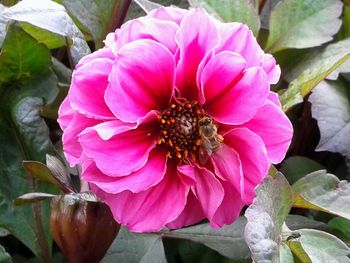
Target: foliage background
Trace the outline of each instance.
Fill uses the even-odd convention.
[[[349,262],[350,226],[350,102],[350,0],[344,0],[184,0],[132,1],[122,0],[22,0],[2,0],[0,6],[0,244],[0,262],[67,262],[52,240],[48,225],[50,212],[48,200],[38,203],[16,206],[12,203],[17,197],[29,192],[61,193],[57,187],[31,176],[49,172],[43,164],[51,165],[45,154],[54,155],[64,163],[60,139],[61,133],[56,121],[58,107],[68,91],[72,70],[81,57],[101,47],[106,34],[120,26],[124,21],[143,15],[160,4],[165,5],[173,4],[184,8],[201,6],[214,16],[224,21],[236,21],[245,23],[251,28],[264,50],[274,54],[283,71],[281,81],[271,89],[279,93],[283,108],[293,123],[295,134],[286,159],[279,165],[271,170],[270,175],[257,190],[257,198],[235,223],[218,230],[212,230],[206,222],[185,229],[148,234],[132,234],[123,228],[113,243],[102,262],[250,262],[259,262]],[[77,182],[78,170],[65,168],[73,182]]]

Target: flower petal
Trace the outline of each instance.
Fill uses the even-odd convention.
[[[104,58],[98,58],[81,65],[73,74],[71,87],[69,93],[69,98],[72,108],[80,112],[81,113],[94,118],[104,119],[109,118],[115,118],[107,106],[104,100],[105,91],[108,84],[108,76],[111,70],[112,60]]]
[[[241,124],[250,120],[265,102],[269,93],[269,84],[268,84],[265,72],[260,68],[256,67],[257,68],[248,68],[243,73],[243,77],[236,84],[226,88],[224,94],[207,99],[204,108],[214,119],[221,123],[234,125]]]
[[[184,185],[178,177],[175,166],[168,166],[168,169],[164,178],[161,182],[145,191],[138,193],[134,193],[127,191],[117,194],[110,194],[106,193],[102,194],[96,190],[96,194],[109,205],[116,221],[125,226],[131,231],[136,232],[147,232],[158,231],[168,223],[176,219],[183,210],[185,206],[189,188],[188,186]]]
[[[175,41],[175,35],[179,27],[177,24],[171,21],[166,21],[153,18],[149,17],[143,17],[136,19],[132,20],[123,25],[121,29],[117,33],[117,39],[112,49],[115,54],[118,54],[119,49],[130,42],[142,39],[147,39],[155,41],[160,43],[167,47],[174,55],[177,49],[177,45]]]
[[[164,6],[161,7],[151,11],[148,15],[148,17],[153,17],[160,20],[169,21],[175,22],[176,24],[180,25],[181,20],[185,17],[184,16],[188,14],[188,10],[179,8],[175,6],[163,7]]]
[[[235,187],[238,192],[242,194],[242,198],[244,195],[244,180],[241,162],[237,153],[234,149],[230,147],[223,143],[222,143],[217,151],[212,153],[211,158],[215,170],[215,174],[221,179],[225,181]]]
[[[58,117],[57,121],[59,124],[62,130],[65,130],[66,128],[72,120],[73,119],[74,111],[71,107],[69,99],[69,96],[67,96],[63,101],[59,108],[58,113]]]
[[[190,191],[187,197],[187,201],[186,205],[184,209],[178,217],[173,221],[167,224],[166,226],[171,229],[178,229],[183,227],[192,225],[204,219],[205,219],[205,215],[201,206],[199,202],[192,192],[193,191]]]
[[[274,57],[272,55],[268,54],[264,54],[263,59],[263,67],[268,77],[269,83],[272,84],[276,84],[279,80],[281,74],[281,70],[279,66],[280,65],[276,65],[276,61]]]
[[[93,159],[100,170],[107,175],[112,176],[125,176],[139,169],[145,165],[148,159],[149,153],[156,145],[157,134],[155,130],[155,125],[156,119],[147,123],[143,123],[136,128],[132,125],[119,121],[115,121],[101,124],[86,130],[79,135],[79,140],[87,156]],[[108,133],[105,130],[101,131],[101,125],[105,128],[108,124]],[[102,139],[101,134],[107,135]]]
[[[150,152],[149,158],[147,162],[143,167],[127,176],[119,177],[111,177],[104,174],[98,169],[96,165],[92,162],[88,164],[84,163],[82,177],[86,181],[87,181],[96,185],[104,191],[108,193],[119,193],[125,190],[129,190],[134,193],[137,193],[146,190],[155,185],[159,183],[163,178],[165,174],[166,170],[166,156],[165,152],[159,149],[155,149]]]
[[[273,103],[271,101],[267,100],[266,104],[260,108],[254,117],[248,122],[243,125],[261,137],[266,147],[267,151],[267,155],[270,161],[275,164],[281,162],[284,158],[292,139],[293,133],[293,128],[291,123],[286,115],[282,111],[282,110]]]
[[[281,102],[280,102],[278,94],[274,92],[270,91],[269,96],[268,94],[268,99],[273,103],[279,108],[282,108]]]
[[[220,97],[224,97],[231,89],[234,86],[239,82],[243,75],[242,73],[246,67],[246,63],[244,59],[239,54],[227,51],[224,51],[214,56],[213,56],[205,66],[201,74],[201,91],[203,95],[204,100],[201,101],[202,105],[206,101],[212,101]]]
[[[186,98],[189,100],[198,98],[198,88],[196,82],[196,77],[198,66],[207,53],[218,44],[218,33],[214,24],[206,12],[203,9],[199,8],[190,11],[188,15],[181,21],[180,28],[176,35],[176,40],[178,44],[180,52],[180,58],[177,67],[176,80],[176,84],[181,96]]]
[[[65,156],[68,162],[72,167],[80,162],[80,159],[83,153],[83,149],[78,141],[78,136],[83,130],[87,128],[95,125],[101,122],[100,120],[88,118],[78,112],[75,112],[71,122],[69,124],[64,131],[62,138],[63,148]]]
[[[247,68],[251,67],[260,66],[263,61],[263,57],[264,53],[258,43],[250,29],[246,25],[239,23],[221,23],[219,30],[221,40],[220,44],[216,50],[216,52],[227,50],[240,54],[244,57],[247,63]]]
[[[210,221],[212,219],[217,209],[220,205],[224,197],[224,191],[218,179],[216,179],[214,174],[210,171],[205,168],[198,167],[194,167],[189,165],[187,165],[186,169],[182,169],[182,172],[190,177],[196,177],[196,185],[193,187],[194,193],[202,207],[203,210],[207,217]]]
[[[238,217],[244,205],[244,204],[241,198],[240,194],[235,187],[233,187],[230,183],[221,181],[221,184],[223,188],[225,193],[224,198],[221,204],[218,208],[213,218],[210,223],[211,227],[217,228],[221,227],[225,224],[232,224]]]
[[[162,110],[168,107],[169,102],[173,93],[174,84],[175,64],[174,57],[166,47],[152,40],[137,40],[126,45],[119,51],[110,78],[110,84],[107,88],[105,98],[108,105],[114,114],[120,119],[126,122],[135,122],[139,119],[145,116],[152,110]]]
[[[262,182],[263,178],[267,175],[270,164],[269,163],[265,146],[263,140],[257,135],[253,132],[246,128],[235,128],[225,135],[224,139],[226,144],[233,148],[239,155],[242,166],[244,177],[244,201],[246,204],[250,204],[255,196],[254,190],[256,186]]]
[[[106,47],[99,49],[94,52],[83,57],[81,59],[77,65],[76,64],[76,69],[78,69],[79,68],[85,64],[90,62],[96,59],[107,59],[114,60],[115,58],[115,56],[110,47],[106,46]]]

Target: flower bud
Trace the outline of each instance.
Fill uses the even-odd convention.
[[[51,212],[50,225],[53,238],[67,259],[72,263],[91,262],[99,262],[103,257],[119,231],[120,225],[114,219],[107,205],[97,200],[95,196],[89,193],[74,193],[52,198],[51,205]]]

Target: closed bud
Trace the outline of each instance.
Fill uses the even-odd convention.
[[[102,258],[118,233],[120,226],[114,219],[107,205],[97,200],[95,196],[89,193],[73,193],[52,198],[51,205],[51,214],[50,223],[52,235],[56,243],[70,263],[95,262],[99,262]]]

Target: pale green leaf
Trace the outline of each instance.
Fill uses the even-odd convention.
[[[274,8],[271,14],[269,26],[271,28],[266,47],[267,52],[274,52],[289,48],[305,48],[317,46],[332,40],[332,36],[337,33],[341,25],[341,21],[339,18],[342,12],[342,2],[339,0],[284,0]]]
[[[12,262],[11,257],[1,245],[0,246],[0,263],[10,263]]]
[[[279,259],[280,257],[280,262],[287,263],[294,263],[293,256],[291,251],[289,247],[285,244],[281,244],[280,248],[280,252]]]
[[[258,10],[256,9],[252,0],[223,0],[218,4],[217,0],[189,0],[190,5],[194,7],[198,7],[200,6],[204,8],[212,15],[221,20],[225,22],[240,22],[246,24],[253,31],[255,36],[257,36],[259,32],[260,26],[260,19],[258,14]]]

